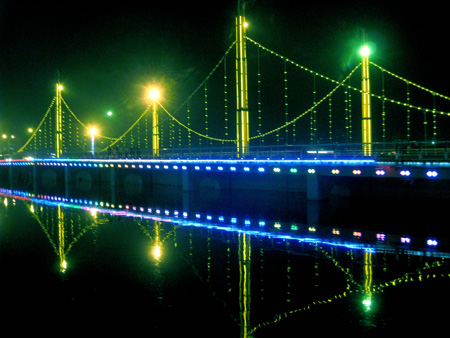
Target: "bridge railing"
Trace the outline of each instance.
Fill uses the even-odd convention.
[[[347,159],[368,157],[364,156],[362,144],[358,143],[350,144],[333,143],[329,144],[287,145],[250,146],[244,157],[240,157],[235,147],[180,148],[166,148],[160,149],[158,158],[169,159],[237,159],[241,158],[248,159],[322,159],[339,158]],[[450,141],[440,142],[383,142],[371,144],[371,158],[389,161],[450,161]],[[62,157],[76,159],[86,158],[117,159],[147,159],[154,158],[152,149],[122,149],[117,152],[108,151],[95,153],[93,157],[92,152],[69,152],[63,153]],[[55,158],[55,153],[41,153],[36,151],[28,154],[20,154],[15,158],[23,158],[27,156],[35,158]]]

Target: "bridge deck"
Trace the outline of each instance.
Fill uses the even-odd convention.
[[[438,162],[410,161],[399,162],[395,161],[378,161],[371,159],[321,159],[299,160],[255,160],[245,159],[241,160],[205,159],[35,159],[31,160],[22,160],[0,161],[0,166],[26,166],[30,165],[45,166],[92,167],[104,168],[111,167],[137,169],[170,170],[220,172],[237,172],[261,174],[271,172],[280,174],[307,175],[318,174],[328,176],[392,177],[397,178],[450,179],[450,162]]]

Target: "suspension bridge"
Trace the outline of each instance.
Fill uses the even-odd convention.
[[[333,79],[308,68],[247,37],[245,16],[239,14],[236,18],[236,38],[213,68],[185,100],[176,108],[166,107],[156,88],[152,88],[149,104],[120,135],[110,136],[95,131],[78,117],[63,96],[62,83],[56,83],[56,93],[42,119],[25,144],[12,154],[3,154],[9,158],[0,165],[11,169],[4,179],[9,187],[25,176],[36,178],[49,168],[55,171],[53,180],[60,176],[66,185],[76,179],[81,169],[90,171],[89,180],[96,180],[116,185],[121,178],[125,180],[129,170],[151,169],[152,184],[176,184],[189,191],[202,185],[197,177],[199,172],[203,182],[210,175],[214,186],[231,188],[239,186],[268,189],[295,189],[302,185],[293,175],[307,177],[305,189],[310,199],[320,199],[321,195],[317,177],[386,177],[408,179],[450,179],[449,146],[450,98],[406,79],[370,61],[370,52],[367,46],[360,48],[361,62],[340,79]],[[12,168],[20,166],[25,168],[31,164],[34,171],[11,173]],[[258,178],[261,173],[283,177],[271,179],[272,186],[268,187],[267,178]],[[236,173],[258,173],[250,180],[244,179]],[[139,184],[149,181],[141,173]]]
[[[165,107],[163,98],[153,97],[149,105],[130,123],[122,122],[126,127],[121,135],[108,135],[106,130],[94,135],[90,125],[83,122],[78,113],[73,111],[64,97],[62,84],[56,84],[56,93],[43,117],[25,144],[11,153],[7,151],[4,157],[63,158],[199,158],[219,156],[223,158],[303,158],[312,154],[336,157],[409,158],[447,160],[448,151],[449,97],[414,83],[370,61],[367,47],[361,48],[361,62],[341,79],[332,79],[281,55],[247,36],[244,16],[240,15],[236,18],[236,39],[206,77],[177,108]]]

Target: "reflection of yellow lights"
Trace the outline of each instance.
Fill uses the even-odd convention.
[[[61,260],[60,269],[61,272],[65,272],[67,269],[67,261],[63,260],[62,262]]]
[[[34,211],[34,206],[32,205],[30,206],[30,210],[33,214],[35,210]]]
[[[8,206],[8,201],[6,197],[4,200],[4,205],[7,206]]]
[[[160,259],[162,255],[162,251],[160,246],[159,245],[155,245],[153,248],[152,252],[152,256],[157,260],[161,260]]]

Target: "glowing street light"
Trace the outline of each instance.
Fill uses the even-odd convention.
[[[360,49],[360,55],[364,57],[366,57],[370,55],[370,48],[366,45],[364,46]]]
[[[91,127],[93,128],[90,128],[89,132],[91,136],[91,149],[92,157],[94,157],[95,152],[94,147],[95,149],[95,135],[99,134],[98,133],[98,131],[96,127]]]
[[[153,88],[149,90],[149,98],[154,101],[158,100],[160,96],[160,93],[158,89],[154,88]]]

